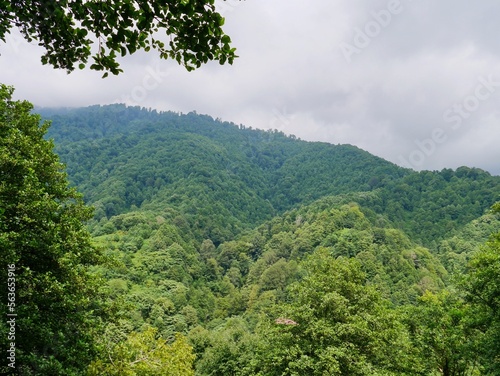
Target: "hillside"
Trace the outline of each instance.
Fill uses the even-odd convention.
[[[55,139],[56,150],[67,167],[70,180],[84,195],[87,202],[96,206],[96,221],[136,209],[163,212],[188,224],[198,240],[209,239],[218,244],[289,209],[327,196],[357,192],[373,192],[362,204],[387,217],[424,246],[437,246],[436,242],[482,214],[500,197],[500,178],[478,169],[462,168],[437,172],[414,172],[397,166],[350,145],[335,145],[302,141],[275,131],[262,131],[215,120],[208,116],[192,113],[185,115],[169,112],[164,113],[120,105],[64,110],[41,110],[42,115],[53,120],[48,136]]]
[[[146,325],[154,326],[164,338],[172,338],[177,331],[186,334],[197,356],[196,375],[281,375],[289,360],[288,348],[293,345],[300,360],[306,354],[309,360],[294,365],[305,374],[314,374],[325,369],[320,359],[342,363],[342,374],[351,374],[357,368],[368,367],[367,375],[379,370],[381,374],[410,375],[431,374],[445,362],[463,362],[464,370],[476,363],[461,346],[477,339],[453,328],[466,325],[465,309],[461,300],[447,298],[445,287],[453,278],[453,272],[475,253],[491,232],[500,231],[500,218],[492,213],[472,222],[453,238],[443,241],[437,254],[415,243],[403,232],[392,227],[390,221],[368,209],[337,196],[323,199],[275,218],[243,236],[216,246],[209,239],[197,245],[188,230],[177,227],[169,221],[150,212],[134,212],[115,216],[107,223],[113,232],[94,238],[120,266],[102,271],[107,280],[106,291],[111,297],[124,299],[129,308],[122,319],[122,331],[138,330]],[[434,337],[423,339],[415,331],[432,330],[442,320],[448,324],[438,335],[443,341],[453,341],[447,355],[439,354],[439,348],[429,350]],[[387,354],[382,356],[379,349],[366,353],[365,342],[383,341]],[[280,330],[273,322],[281,317],[300,324],[298,332],[293,326]],[[345,336],[339,345],[332,337],[332,330],[358,333]],[[376,322],[377,332],[366,333],[365,320]],[[344,353],[344,345],[361,356],[351,358]],[[445,304],[447,309],[438,313],[431,311]],[[460,241],[467,243],[468,248],[460,249]],[[461,319],[448,317],[448,315],[464,315]],[[341,328],[328,327],[338,321]],[[421,300],[428,295],[432,301]],[[334,349],[337,353],[325,355]]]
[[[0,184],[0,243],[4,258],[16,253],[16,265],[9,264],[9,276],[19,272],[20,329],[24,330],[21,356],[28,374],[83,375],[138,375],[171,374],[191,376],[355,375],[496,375],[499,369],[500,223],[499,178],[468,166],[453,170],[414,172],[394,165],[352,146],[305,142],[276,132],[253,130],[194,114],[184,115],[111,105],[69,110],[46,110],[43,115],[55,119],[50,134],[75,186],[95,209],[94,218],[74,189],[68,189],[65,175],[37,117],[29,114],[30,104],[5,101],[9,121],[2,122],[0,170],[5,178]]]

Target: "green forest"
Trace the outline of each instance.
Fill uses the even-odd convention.
[[[188,376],[369,375],[438,375],[451,376],[500,375],[500,177],[473,167],[418,172],[398,166],[351,145],[308,142],[275,130],[263,131],[194,113],[185,114],[118,105],[54,109],[34,108],[30,103],[12,100],[12,88],[0,86],[0,250],[2,283],[9,278],[7,265],[16,265],[16,370],[3,361],[0,372],[23,375]],[[0,304],[3,313],[2,333],[10,332],[6,316],[10,307],[6,290]],[[2,335],[2,348],[9,349],[10,341]]]

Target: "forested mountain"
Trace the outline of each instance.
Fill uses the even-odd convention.
[[[455,171],[449,170],[416,173],[385,161],[353,146],[305,142],[275,131],[254,130],[192,113],[185,115],[169,112],[164,113],[120,105],[111,105],[69,110],[41,110],[42,115],[53,120],[48,136],[54,138],[57,152],[66,165],[70,180],[84,194],[86,201],[96,206],[96,219],[108,218],[138,208],[156,211],[168,209],[185,217],[199,240],[209,238],[216,244],[298,205],[310,203],[325,196],[357,192],[372,192],[361,203],[386,216],[415,239],[425,245],[445,237],[452,231],[483,214],[500,196],[500,178],[478,169],[463,167]]]
[[[92,375],[148,374],[219,375],[499,375],[498,292],[499,239],[490,236],[500,230],[500,217],[489,208],[500,199],[500,178],[475,168],[416,172],[396,166],[353,146],[306,142],[275,131],[254,130],[192,113],[187,115],[114,105],[78,109],[38,110],[53,122],[46,137],[55,139],[55,149],[66,166],[70,181],[95,208],[95,217],[88,224],[95,245],[109,261],[92,270],[102,281],[102,295],[106,296],[114,310],[99,340],[100,350],[86,372]]]
[[[297,204],[310,202],[325,195],[370,189],[369,182],[387,181],[404,175],[406,171],[352,146],[337,146],[299,141],[280,133],[253,130],[214,120],[210,117],[191,114],[160,113],[116,105],[75,110],[51,116],[54,121],[48,136],[55,139],[58,153],[66,164],[71,181],[84,193],[86,200],[97,207],[97,219],[120,214],[136,207],[151,208],[172,208],[188,216],[190,225],[200,228],[202,238],[210,238],[216,243],[229,239],[243,229],[252,227]]]

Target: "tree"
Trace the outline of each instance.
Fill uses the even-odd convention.
[[[495,375],[500,375],[500,233],[495,233],[488,241],[477,253],[473,255],[468,267],[468,271],[462,286],[465,290],[467,300],[472,303],[473,313],[470,318],[474,323],[476,327],[484,333],[480,346],[479,352],[483,359],[483,363],[488,374]],[[493,207],[494,212],[500,212],[500,203],[496,203]]]
[[[190,340],[198,350],[196,369],[197,375],[225,376],[228,375],[255,375],[251,366],[255,356],[254,352],[256,341],[256,336],[250,333],[247,323],[241,318],[237,317],[233,317],[228,319],[223,325],[211,332],[200,327],[194,328],[189,335]]]
[[[410,357],[409,340],[403,327],[394,314],[390,311],[373,286],[367,286],[365,276],[361,270],[361,265],[354,259],[340,258],[336,259],[324,248],[319,248],[303,264],[307,274],[302,280],[291,285],[289,289],[291,302],[278,308],[277,314],[272,321],[266,320],[262,322],[258,331],[262,340],[259,352],[260,361],[256,365],[257,370],[254,374],[265,375],[402,375],[412,371],[412,361]]]
[[[0,325],[2,333],[9,329],[13,337],[1,336],[2,351],[15,347],[15,365],[0,369],[4,374],[10,371],[23,375],[78,375],[94,357],[94,335],[99,329],[99,316],[103,308],[98,293],[97,279],[89,272],[89,268],[101,263],[102,255],[91,245],[90,236],[83,223],[92,217],[92,209],[84,205],[81,197],[74,189],[69,188],[63,167],[52,150],[53,144],[43,138],[49,123],[40,124],[40,116],[31,114],[33,106],[25,101],[11,101],[13,88],[0,85],[0,280],[4,283],[9,278],[10,295],[5,296],[5,288],[0,303],[2,317],[6,318],[6,313],[15,314],[9,328],[5,327],[5,319]]]
[[[172,376],[194,376],[193,365],[195,356],[192,352],[192,348],[187,342],[186,338],[178,334],[174,342],[168,345],[162,338],[156,338],[157,330],[149,326],[144,332],[138,333],[134,332],[128,335],[126,340],[113,345],[107,349],[107,354],[103,354],[99,359],[93,362],[89,367],[89,375],[94,376],[153,376],[157,375]]]
[[[211,60],[232,64],[235,57],[235,49],[230,46],[231,38],[221,30],[225,20],[215,9],[214,0],[195,1],[191,0],[172,1],[108,0],[71,0],[51,1],[39,0],[15,1],[0,0],[0,40],[4,41],[13,26],[17,27],[28,42],[35,41],[46,50],[42,58],[42,63],[72,71],[77,63],[82,70],[92,55],[93,63],[89,68],[96,70],[118,74],[122,71],[117,60],[119,55],[124,56],[140,50],[148,51],[153,48],[158,51],[161,58],[171,58],[185,66],[187,70],[192,70]],[[164,32],[167,40],[161,37],[160,32]],[[95,40],[98,46],[92,49]]]
[[[480,332],[471,325],[471,318],[474,314],[467,303],[462,300],[456,291],[442,290],[437,294],[427,291],[419,300],[418,305],[405,307],[406,321],[410,331],[414,352],[420,359],[421,368],[424,374],[433,374],[437,373],[444,376],[463,376],[477,374],[479,365],[477,344],[481,336]]]

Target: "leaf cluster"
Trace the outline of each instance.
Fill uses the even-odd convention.
[[[17,27],[28,42],[35,41],[46,50],[41,59],[43,63],[72,72],[77,65],[82,70],[92,57],[91,69],[104,72],[104,77],[111,73],[116,75],[122,72],[118,59],[141,50],[147,51],[156,50],[162,59],[170,58],[181,64],[189,71],[197,68],[212,59],[222,64],[228,62],[232,64],[236,56],[229,36],[222,31],[224,19],[215,9],[214,0],[194,1],[151,1],[117,0],[110,1],[94,0],[83,1],[79,0],[45,1],[39,0],[5,1],[0,3],[0,40],[5,41],[5,37],[12,27]],[[98,45],[92,48],[93,43]]]

